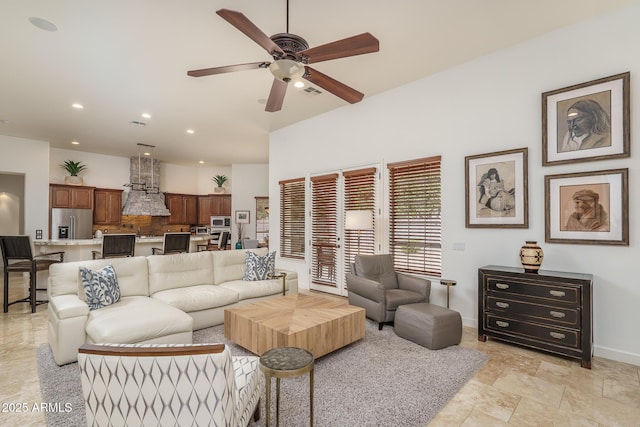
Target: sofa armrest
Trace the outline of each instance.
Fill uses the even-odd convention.
[[[49,306],[59,319],[67,319],[75,317],[80,317],[82,316],[87,317],[89,313],[89,306],[75,295],[69,294],[65,295],[61,295],[49,298]]]
[[[348,291],[370,300],[381,303],[385,302],[385,290],[381,283],[348,273],[346,275],[346,282]]]
[[[402,273],[397,273],[398,285],[400,289],[408,290],[419,293],[425,296],[426,298],[425,302],[429,302],[430,292],[431,288],[431,284],[430,280],[406,274]]]

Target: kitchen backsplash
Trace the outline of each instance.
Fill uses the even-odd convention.
[[[171,232],[190,231],[190,224],[166,224],[168,217],[164,217],[137,215],[122,215],[121,225],[93,225],[93,231],[94,235],[97,230],[101,230],[104,233],[116,234],[121,233],[137,233],[138,227],[140,227],[140,235],[151,235],[160,236],[167,232]]]

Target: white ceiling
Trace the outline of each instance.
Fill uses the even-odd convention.
[[[154,155],[162,161],[193,166],[203,159],[206,166],[267,162],[269,132],[337,108],[359,108],[359,104],[350,105],[326,91],[315,97],[289,86],[281,112],[265,113],[264,106],[273,79],[268,70],[261,69],[197,78],[187,77],[187,70],[271,60],[267,52],[215,13],[220,7],[240,11],[269,36],[286,31],[286,0],[122,0],[100,1],[74,0],[3,0],[0,4],[0,134],[47,141],[54,147],[120,156],[137,155],[137,142],[155,145]],[[368,97],[460,64],[488,53],[631,3],[635,0],[382,0],[289,0],[289,31],[305,38],[311,47],[370,31],[380,41],[380,52],[314,64],[316,69],[360,91]],[[49,33],[30,24],[29,17],[41,17],[57,25],[58,31]],[[86,106],[82,111],[71,108],[74,101]],[[147,122],[145,127],[131,125],[132,121]],[[151,120],[140,117],[143,111],[152,114]],[[185,132],[188,127],[196,131],[191,136]],[[572,54],[568,45],[567,58]]]

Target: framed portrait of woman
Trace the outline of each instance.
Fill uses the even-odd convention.
[[[528,148],[516,149],[470,156],[465,157],[465,196],[466,228],[528,228]]]
[[[552,175],[545,176],[545,242],[552,243],[593,244],[629,246],[628,189],[628,169],[610,170]]]
[[[628,72],[542,93],[542,139],[543,151],[542,166],[626,157],[630,155],[629,95],[630,73]]]

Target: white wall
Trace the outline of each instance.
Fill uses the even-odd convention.
[[[640,258],[640,234],[637,218],[640,178],[635,142],[640,134],[640,118],[634,104],[640,91],[640,57],[634,54],[640,42],[640,5],[635,5],[614,13],[552,33],[405,86],[272,133],[270,144],[270,196],[273,207],[279,204],[278,180],[308,176],[310,171],[343,167],[381,160],[385,163],[435,155],[442,155],[443,225],[443,278],[457,279],[458,285],[452,289],[451,306],[462,313],[466,325],[477,325],[477,268],[489,264],[520,267],[518,249],[527,240],[537,240],[545,252],[543,269],[590,273],[594,275],[594,331],[595,355],[640,364],[640,337],[638,333],[640,293],[636,264]],[[631,71],[631,116],[632,158],[545,167],[541,167],[541,93],[625,71]],[[544,243],[544,175],[615,168],[630,168],[630,246],[574,245]],[[465,229],[465,156],[522,147],[529,148],[529,229]],[[279,211],[273,208],[270,223],[272,248],[279,248]],[[305,287],[307,264],[278,259],[278,267],[297,269]],[[431,301],[444,306],[446,288],[434,282]],[[465,251],[453,251],[453,243],[464,243]]]
[[[248,237],[252,239],[256,239],[256,204],[255,197],[260,196],[268,196],[269,192],[269,164],[234,164],[232,167],[233,172],[231,178],[234,183],[234,189],[232,195],[232,233],[231,242],[233,246],[238,238],[238,231],[235,222],[235,212],[238,210],[246,210],[250,211],[250,223],[244,225],[244,237]]]
[[[9,173],[24,174],[25,178],[24,191],[24,233],[30,235],[33,241],[35,237],[35,229],[42,229],[44,237],[48,235],[49,172],[49,144],[45,142],[0,135],[0,153],[4,153],[0,158],[0,173]]]

